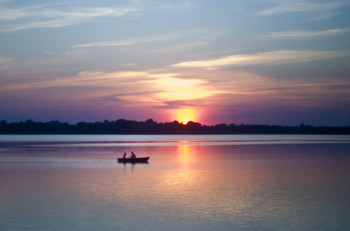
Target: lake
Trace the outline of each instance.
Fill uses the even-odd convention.
[[[241,231],[252,230],[347,230],[350,226],[350,136],[304,135],[0,135],[0,230],[105,230],[237,230]],[[117,163],[116,158],[132,151],[138,156],[150,156],[149,164],[125,164]]]

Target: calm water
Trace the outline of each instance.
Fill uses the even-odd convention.
[[[350,230],[350,136],[253,136],[249,135],[241,136],[226,135],[217,136],[84,136],[0,136],[0,230],[173,230]],[[133,151],[140,156],[150,156],[150,164],[119,164],[114,160],[123,153]]]

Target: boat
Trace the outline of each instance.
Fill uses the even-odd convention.
[[[121,163],[148,163],[149,157],[139,157],[135,158],[117,158],[118,162]]]

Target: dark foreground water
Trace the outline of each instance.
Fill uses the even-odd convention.
[[[144,230],[336,230],[350,230],[350,136],[344,136],[0,136],[0,230]],[[140,156],[150,156],[150,164],[118,164],[115,159],[123,153],[133,151]]]

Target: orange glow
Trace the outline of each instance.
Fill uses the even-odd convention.
[[[183,145],[179,145],[177,148],[177,160],[181,167],[177,169],[172,169],[162,176],[163,181],[162,185],[167,185],[161,188],[167,188],[167,192],[173,192],[178,190],[181,191],[186,191],[194,185],[199,183],[198,180],[198,173],[191,167],[191,163],[195,162],[193,158],[194,158],[196,154],[196,146]],[[185,140],[184,143],[188,143]],[[172,188],[172,190],[168,189]]]
[[[195,115],[194,110],[190,109],[180,109],[178,110],[177,111],[177,121],[179,121],[181,123],[186,124],[190,121],[195,121]]]
[[[183,146],[178,146],[179,160],[181,163],[186,164],[191,162],[191,159],[190,146],[185,145]]]

